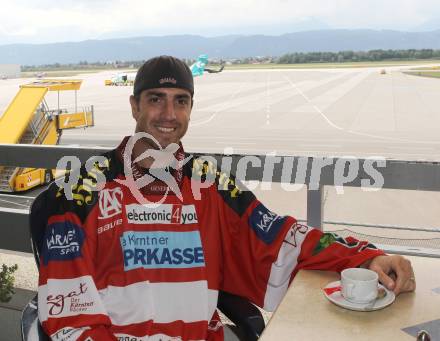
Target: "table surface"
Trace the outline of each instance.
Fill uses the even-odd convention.
[[[273,315],[260,339],[261,341],[304,340],[366,340],[370,341],[375,340],[416,340],[401,329],[440,319],[440,259],[421,257],[405,257],[411,260],[417,281],[416,292],[400,294],[393,304],[381,310],[366,312],[351,311],[340,307],[332,303],[325,297],[322,289],[329,283],[340,278],[339,273],[322,271],[300,271],[295,278],[282,302]],[[437,326],[440,330],[440,320]]]

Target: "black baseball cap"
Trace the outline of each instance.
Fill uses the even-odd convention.
[[[189,67],[180,59],[170,56],[159,56],[147,60],[139,69],[136,75],[134,83],[133,94],[135,96],[139,95],[144,90],[158,88],[179,88],[187,90],[191,93],[191,98],[194,94],[194,86],[192,73]]]

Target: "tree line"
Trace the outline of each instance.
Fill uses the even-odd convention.
[[[422,49],[418,50],[414,49],[400,50],[385,50],[377,49],[379,50],[361,51],[351,51],[329,52],[300,52],[290,53],[283,55],[276,60],[276,63],[281,64],[313,63],[336,62],[334,63],[349,62],[381,61],[398,60],[434,59],[440,59],[440,50],[428,49]]]
[[[331,63],[354,62],[388,61],[397,60],[440,59],[440,50],[428,49],[388,50],[380,50],[359,51],[321,52],[300,52],[290,53],[277,57],[265,56],[229,59],[222,59],[233,64],[271,63],[286,64],[311,63]],[[38,71],[63,70],[109,69],[130,68],[137,69],[143,64],[144,60],[139,60],[127,61],[119,60],[107,62],[89,62],[84,60],[77,63],[63,64],[58,63],[43,65],[25,65],[21,66],[21,71]],[[189,59],[183,59],[189,66],[196,60],[188,58]],[[209,61],[217,64],[219,60],[213,59]]]

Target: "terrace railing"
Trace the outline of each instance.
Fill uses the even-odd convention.
[[[278,183],[303,184],[307,185],[307,224],[322,229],[323,225],[323,200],[324,186],[338,186],[363,187],[423,191],[440,191],[440,162],[394,160],[384,159],[367,159],[258,155],[240,155],[202,154],[209,159],[217,161],[218,167],[228,170],[242,180],[270,181]],[[98,155],[108,150],[104,148],[30,145],[10,145],[2,144],[0,148],[0,166],[13,166],[55,169],[59,160],[65,156],[76,156],[84,164],[90,157]],[[28,217],[29,212],[27,208],[14,208],[0,207],[0,249],[11,250],[25,252],[31,252],[29,240]],[[432,240],[426,245],[416,246],[394,245],[384,242],[384,238],[376,240],[372,240],[388,252],[397,253],[440,257],[440,239]],[[440,232],[440,230],[435,228],[428,231]],[[344,222],[331,222],[343,226]],[[414,230],[414,228],[400,227],[409,229]]]

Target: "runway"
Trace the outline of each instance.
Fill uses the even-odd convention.
[[[187,150],[202,152],[222,152],[227,148],[232,148],[235,153],[253,154],[274,153],[281,155],[349,155],[361,157],[374,156],[412,160],[440,160],[440,136],[438,132],[440,117],[437,98],[440,88],[440,80],[406,75],[399,71],[399,67],[393,67],[384,75],[380,74],[380,68],[304,70],[265,70],[225,71],[219,74],[208,74],[195,79],[195,101],[189,130],[183,141]],[[132,87],[104,87],[104,79],[109,76],[108,72],[84,75],[84,83],[78,95],[80,103],[93,104],[95,108],[96,127],[84,130],[66,131],[61,142],[67,144],[114,146],[123,136],[131,133],[135,127],[128,101]],[[55,94],[50,94],[49,105],[57,100]]]

